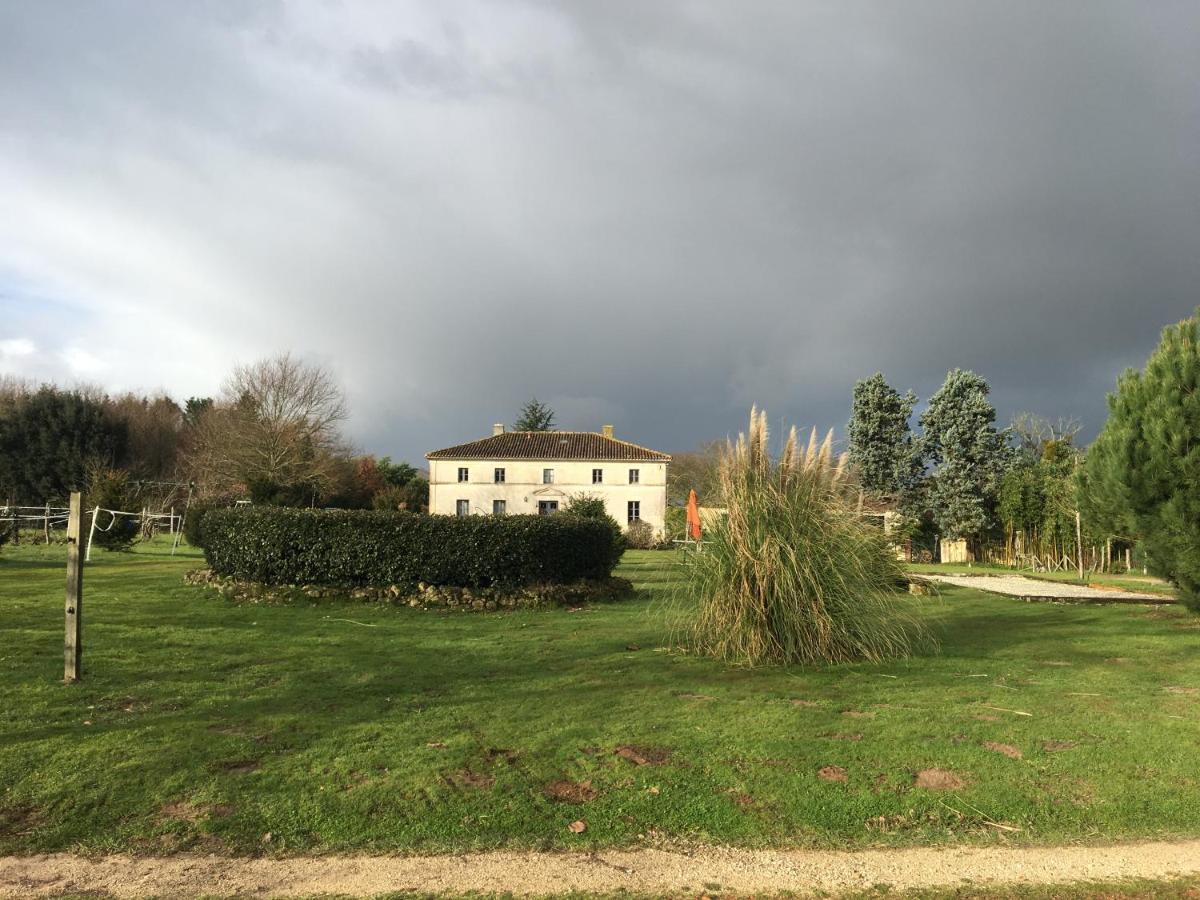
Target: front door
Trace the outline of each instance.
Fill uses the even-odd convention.
[[[551,515],[557,512],[559,507],[559,504],[557,500],[538,500],[538,514],[543,516],[547,515]]]

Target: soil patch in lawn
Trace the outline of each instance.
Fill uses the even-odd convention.
[[[916,787],[934,791],[955,790],[963,788],[966,783],[963,778],[951,771],[938,768],[932,768],[916,772],[914,783]]]
[[[989,750],[1003,755],[1011,759],[1017,760],[1023,758],[1022,751],[1018,748],[1009,744],[990,741],[985,741],[982,746]]]
[[[469,769],[463,769],[446,777],[447,783],[454,787],[478,790],[486,790],[494,786],[495,778],[489,775],[475,772]]]
[[[842,767],[834,765],[822,767],[818,772],[818,777],[825,781],[836,782],[847,782],[847,771]]]
[[[1050,740],[1042,742],[1042,749],[1047,752],[1057,752],[1072,749],[1078,745],[1075,741],[1065,740]]]
[[[42,813],[36,806],[25,804],[10,806],[0,806],[0,837],[20,835],[32,831],[42,822]]]
[[[230,804],[194,804],[188,801],[176,801],[163,806],[160,811],[160,818],[167,820],[193,822],[210,817],[221,818],[231,816],[236,809]]]
[[[638,766],[655,765],[665,764],[670,757],[670,752],[664,749],[637,746],[633,745],[623,745],[614,751],[617,756],[633,763]]]
[[[559,780],[549,784],[543,789],[546,796],[555,801],[569,803],[583,803],[593,800],[598,796],[598,792],[594,789],[590,780],[579,782],[564,780]]]

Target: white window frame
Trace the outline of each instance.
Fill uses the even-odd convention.
[[[603,468],[592,468],[592,484],[603,484]]]
[[[640,512],[640,500],[631,500],[627,502],[627,524],[631,524],[636,521],[641,521]]]
[[[542,484],[555,484],[555,470],[552,468],[544,468],[542,475]]]
[[[502,484],[506,483],[506,469],[503,467],[496,467],[494,470],[494,483],[498,484]]]
[[[456,499],[456,517],[466,517],[470,515],[470,503],[468,499]]]
[[[501,516],[506,515],[506,500],[502,499],[494,499],[492,506],[492,514],[495,516]]]
[[[629,471],[629,484],[640,484],[640,469],[636,468],[631,468]]]
[[[458,477],[458,483],[465,483],[469,482],[469,467],[458,467],[457,473]]]

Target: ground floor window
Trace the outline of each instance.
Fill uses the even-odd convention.
[[[627,508],[627,521],[630,523],[640,520],[640,501],[628,501]]]
[[[538,515],[551,515],[557,512],[559,504],[557,500],[540,500],[538,503]]]
[[[506,514],[506,501],[501,499],[493,500],[493,515],[501,516]]]
[[[469,500],[465,499],[460,499],[456,501],[456,515],[460,517],[465,517],[469,515]]]

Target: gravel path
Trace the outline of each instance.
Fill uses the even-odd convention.
[[[1167,595],[1135,592],[1112,588],[1101,588],[1029,578],[1021,575],[961,575],[921,574],[918,578],[1023,598],[1084,602],[1135,603],[1173,603],[1173,599]]]
[[[95,893],[111,897],[195,896],[290,897],[324,894],[367,896],[391,891],[440,892],[506,892],[526,896],[568,891],[664,893],[692,893],[716,891],[745,893],[862,891],[884,883],[897,890],[1019,883],[1033,884],[1200,875],[1200,840],[1182,842],[1151,842],[1100,847],[902,849],[853,852],[819,851],[758,851],[711,847],[686,853],[657,850],[610,851],[595,854],[527,852],[423,857],[306,857],[286,859],[258,859],[211,856],[132,857],[119,855],[90,858],[67,854],[0,858],[0,897],[42,897],[65,893]]]

